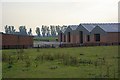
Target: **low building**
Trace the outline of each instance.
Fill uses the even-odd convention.
[[[58,33],[62,35],[59,35],[59,41],[64,42],[66,42],[72,44],[91,44],[102,43],[115,44],[119,44],[120,42],[119,43],[120,37],[117,35],[120,35],[120,30],[118,29],[120,24],[120,23],[81,23],[83,24],[76,25],[72,25],[67,27],[67,28],[64,32],[60,31],[62,32]],[[63,36],[64,34],[65,38]]]
[[[91,32],[91,42],[96,43],[110,43],[110,44],[114,43],[115,45],[115,43],[120,43],[120,42],[119,42],[120,38],[118,35],[120,35],[120,30],[118,28],[119,25],[117,23],[114,23],[110,24],[98,24]]]
[[[2,44],[0,44],[0,47],[1,45],[3,49],[17,48],[28,48],[33,47],[33,37],[32,36],[24,35],[8,34],[1,33],[0,35],[2,36]]]

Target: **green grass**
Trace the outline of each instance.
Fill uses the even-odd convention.
[[[106,76],[104,75],[108,75],[105,77],[113,78],[118,76],[118,64],[117,62],[119,58],[118,57],[118,46],[103,46],[99,47],[92,47],[66,48],[58,48],[40,49],[24,49],[22,53],[22,50],[19,50],[20,53],[16,52],[18,51],[14,49],[8,50],[3,50],[4,58],[5,60],[4,60],[2,65],[3,69],[3,74],[2,72],[3,77],[8,78],[96,78],[94,77],[100,78]],[[82,60],[83,61],[90,61],[93,63],[91,64],[85,63],[83,64],[78,62]],[[13,64],[9,64],[8,55],[12,56],[10,58]],[[100,58],[104,58],[105,60],[104,64],[99,63],[102,61]],[[76,64],[71,64],[72,60],[75,61],[76,58],[77,62]],[[24,56],[18,58],[23,58],[23,60],[21,59],[17,60],[17,56]],[[10,65],[12,65],[11,69],[7,67]],[[41,56],[44,56],[43,60],[41,60]],[[97,62],[97,66],[95,66],[95,62]],[[38,56],[38,60],[37,61],[35,60]],[[68,63],[67,65],[63,62],[67,62]],[[28,67],[25,67],[25,65],[28,65]],[[74,59],[71,59],[72,56]],[[51,58],[50,56],[52,56],[52,60]],[[56,57],[59,56],[60,58]],[[54,67],[58,66],[57,67],[57,68]],[[84,55],[79,55],[82,54]],[[36,66],[37,63],[37,68]],[[29,63],[26,63],[27,62]]]
[[[55,37],[41,37],[39,38],[34,38],[34,41],[57,41],[55,40],[59,38]]]

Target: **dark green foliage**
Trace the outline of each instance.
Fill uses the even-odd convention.
[[[26,60],[25,63],[25,67],[27,68],[31,66],[30,60]]]

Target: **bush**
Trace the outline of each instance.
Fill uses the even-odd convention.
[[[2,61],[4,62],[8,62],[9,60],[9,55],[3,54],[2,55]]]
[[[25,67],[28,67],[26,68],[30,67],[31,63],[30,64],[30,60],[26,60],[25,63]]]
[[[70,56],[70,65],[78,65],[78,61],[77,57]]]

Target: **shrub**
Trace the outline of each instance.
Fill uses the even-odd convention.
[[[78,65],[78,61],[77,57],[71,56],[70,57],[70,65]]]
[[[2,55],[2,61],[4,62],[8,62],[9,60],[9,55],[3,54]]]
[[[30,60],[26,60],[25,63],[25,67],[28,67],[26,68],[30,67],[31,63],[30,64]]]

